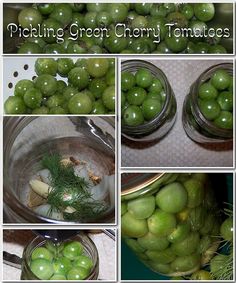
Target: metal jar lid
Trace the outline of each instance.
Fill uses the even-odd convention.
[[[165,173],[123,173],[121,176],[121,196],[124,196],[129,194],[134,193],[150,185],[154,182],[162,177]]]

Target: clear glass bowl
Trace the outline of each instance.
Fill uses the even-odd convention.
[[[153,119],[141,125],[135,127],[131,126],[121,125],[121,132],[123,136],[130,140],[139,141],[150,141],[157,140],[161,139],[164,135],[168,133],[174,124],[176,117],[176,108],[177,108],[175,96],[168,80],[166,76],[161,69],[158,68],[154,65],[148,62],[140,60],[130,60],[122,62],[121,67],[121,71],[127,71],[132,73],[136,73],[140,68],[148,69],[152,74],[153,76],[158,78],[161,82],[164,88],[166,94],[166,98],[162,109],[160,113]]]
[[[35,178],[36,174],[41,168],[40,162],[45,153],[59,153],[65,158],[72,156],[77,159],[85,161],[96,176],[107,176],[115,174],[115,164],[114,129],[114,119],[107,117],[102,118],[98,117],[89,118],[85,117],[49,117],[42,116],[38,117],[5,117],[4,122],[4,221],[17,223],[22,222],[27,222],[31,223],[40,222],[46,222],[62,224],[73,223],[73,221],[69,222],[39,215],[27,206],[29,190],[29,181]],[[90,223],[96,222],[114,222],[115,212],[115,181],[113,186],[100,187],[99,196],[104,196],[103,200],[107,205],[107,210],[101,215],[89,220]]]

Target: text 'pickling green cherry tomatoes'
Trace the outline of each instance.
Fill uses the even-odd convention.
[[[5,114],[53,114],[93,114],[97,115],[104,114],[114,114],[116,97],[115,86],[115,63],[114,58],[105,59],[103,58],[93,58],[89,61],[87,58],[79,59],[75,62],[70,58],[58,58],[57,60],[52,58],[38,58],[35,62],[34,69],[38,76],[34,76],[31,80],[24,79],[17,82],[14,89],[14,97],[9,97],[5,102]]]

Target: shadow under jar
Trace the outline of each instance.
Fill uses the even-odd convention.
[[[91,259],[93,263],[93,266],[88,276],[83,280],[97,280],[99,272],[99,258],[97,249],[94,243],[85,233],[81,232],[80,233],[75,236],[76,237],[71,238],[65,242],[76,241],[80,242],[82,244],[84,251],[84,255],[85,255]],[[35,238],[24,248],[22,260],[22,265],[21,280],[41,280],[31,271],[30,266],[31,256],[33,251],[37,248],[44,246],[46,242],[46,240],[42,239],[42,238],[38,236]]]
[[[95,223],[109,223],[114,221],[115,213],[114,204],[115,206],[115,183],[114,179],[115,169],[115,157],[114,140],[112,136],[114,131],[114,120],[109,117],[98,117],[91,119],[88,117],[42,117],[5,117],[4,122],[4,221],[13,223],[26,222],[32,223],[39,222],[45,222],[62,224],[71,223]],[[29,207],[28,202],[30,187],[29,182],[37,177],[42,167],[41,161],[45,154],[59,154],[64,158],[68,158],[72,157],[76,160],[84,161],[91,171],[102,180],[107,176],[108,180],[105,186],[93,187],[99,190],[93,190],[94,196],[105,205],[105,210],[100,214],[93,214],[92,218],[75,219],[59,218],[49,214],[43,214]]]
[[[121,67],[122,72],[126,71],[134,74],[141,68],[145,69],[151,72],[153,78],[157,78],[161,81],[165,95],[165,100],[162,107],[161,111],[150,121],[146,121],[142,124],[137,126],[130,126],[122,124],[121,129],[122,136],[130,140],[144,142],[149,142],[159,140],[170,131],[175,122],[176,118],[176,110],[177,106],[175,96],[172,89],[170,84],[166,76],[161,69],[158,68],[154,65],[148,62],[140,60],[130,60],[122,62]]]
[[[134,252],[138,259],[153,271],[166,276],[182,276],[191,274],[207,264],[216,251],[219,245],[218,237],[220,226],[220,222],[219,211],[216,198],[212,186],[210,176],[203,173],[126,173],[121,175],[121,227],[122,239],[129,248]]]
[[[223,63],[211,67],[202,73],[199,77],[192,85],[190,89],[190,93],[186,97],[183,105],[182,120],[184,129],[188,136],[193,140],[199,143],[223,143],[232,141],[233,137],[233,128],[229,129],[221,128],[217,126],[211,121],[205,118],[199,107],[198,96],[200,86],[204,83],[210,80],[213,74],[218,70],[225,70],[229,75],[233,77],[233,63]]]

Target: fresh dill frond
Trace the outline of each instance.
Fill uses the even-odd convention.
[[[83,221],[90,220],[96,218],[103,213],[107,209],[107,205],[103,202],[94,200],[89,190],[89,183],[85,179],[80,177],[75,174],[73,166],[72,164],[63,165],[61,161],[62,160],[62,156],[58,154],[52,154],[50,155],[45,155],[42,160],[42,166],[50,171],[49,185],[52,188],[48,196],[47,203],[50,204],[53,211],[59,211],[63,213],[64,219],[74,221]],[[75,210],[70,213],[65,212],[69,208]]]

